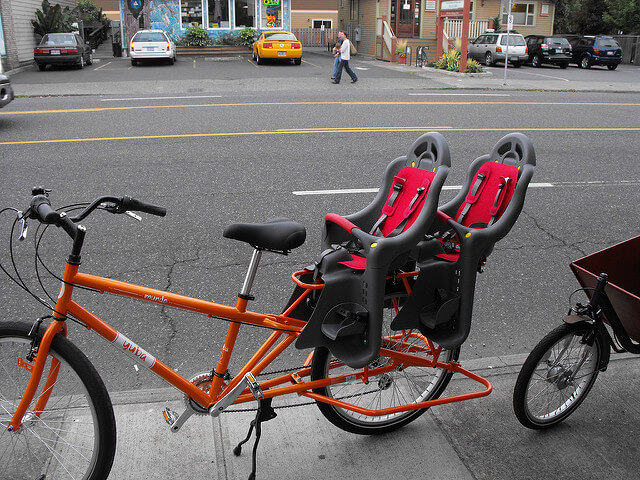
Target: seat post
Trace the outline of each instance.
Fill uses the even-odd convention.
[[[250,294],[256,275],[257,271],[261,258],[262,254],[262,250],[255,248],[250,262],[242,289],[238,297],[245,300],[253,300],[254,298]]]

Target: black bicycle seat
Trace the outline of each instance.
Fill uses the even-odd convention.
[[[235,223],[228,226],[224,229],[223,237],[233,239],[245,242],[257,249],[272,251],[285,254],[303,244],[306,238],[306,230],[304,226],[287,218],[277,218],[261,223]]]

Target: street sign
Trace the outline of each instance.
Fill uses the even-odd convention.
[[[508,21],[507,30],[513,30],[513,29],[514,18],[512,14],[508,15]]]

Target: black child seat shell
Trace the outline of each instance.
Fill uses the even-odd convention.
[[[512,228],[523,207],[526,191],[533,174],[536,161],[533,145],[524,134],[512,133],[500,139],[490,154],[477,158],[470,166],[465,184],[457,196],[442,207],[427,237],[417,245],[411,254],[417,261],[420,272],[413,286],[412,293],[390,325],[393,330],[417,328],[427,337],[445,348],[455,348],[461,345],[468,336],[470,329],[476,277],[497,241],[501,240]]]
[[[439,196],[450,166],[450,155],[448,145],[442,135],[435,131],[420,136],[411,147],[408,154],[392,161],[386,169],[382,186],[373,201],[361,211],[344,217],[334,214],[326,215],[322,242],[324,250],[317,264],[316,273],[321,274],[324,284],[306,326],[296,342],[296,347],[301,349],[320,346],[328,347],[335,356],[352,368],[366,367],[378,354],[381,345],[382,315],[387,274],[405,264],[409,259],[409,254],[424,237],[435,220]]]

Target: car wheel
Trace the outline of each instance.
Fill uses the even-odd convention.
[[[131,64],[132,66],[136,66],[138,63],[136,59],[131,59]]]
[[[169,65],[173,65],[175,61],[173,57],[169,57],[171,58],[168,58],[168,61]]]
[[[264,61],[260,56],[258,52],[256,52],[256,62],[258,65],[262,65],[264,62]]]
[[[47,66],[47,64],[38,64],[38,67],[40,71],[45,71]]]
[[[493,66],[494,64],[494,63],[491,52],[487,52],[485,55],[485,65],[488,66]]]
[[[532,66],[536,68],[540,68],[542,65],[541,59],[539,55],[534,55],[532,59]]]
[[[616,64],[614,65],[607,65],[607,68],[610,70],[614,70],[616,69],[618,65]]]
[[[581,68],[585,69],[589,69],[591,66],[591,61],[589,57],[588,56],[584,56],[581,60],[580,64]]]
[[[300,65],[301,63],[302,58],[301,57],[299,58],[294,59],[294,64],[296,65]]]
[[[519,68],[521,66],[521,62],[513,62],[513,67],[515,68]]]
[[[88,62],[87,60],[87,65],[92,65],[93,63],[93,54],[91,51],[89,54]]]
[[[568,68],[569,63],[568,62],[564,62],[559,65],[561,69],[565,69]]]
[[[78,65],[77,65],[79,69],[83,69],[85,67],[85,63],[84,56],[81,55],[79,61]]]
[[[253,60],[257,62],[257,52],[255,50],[252,52],[252,56]]]

